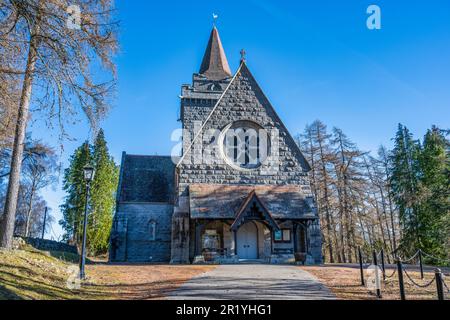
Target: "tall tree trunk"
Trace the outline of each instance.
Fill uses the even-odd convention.
[[[393,251],[397,250],[397,246],[395,230],[394,214],[395,214],[393,207],[392,200],[390,193],[390,191],[388,191],[388,199],[390,211],[390,215],[392,230],[393,249]]]
[[[391,252],[393,252],[394,248],[392,240],[391,235],[389,228],[389,222],[388,224],[386,205],[385,198],[383,190],[381,186],[379,186],[380,193],[382,206],[383,214],[383,220],[385,224],[386,231],[388,238],[388,239],[390,246]],[[388,254],[388,260],[389,258],[390,254],[389,256]]]
[[[366,237],[366,233],[364,224],[361,218],[361,212],[358,205],[356,205],[357,214],[357,218],[361,227],[362,238],[364,242],[370,238]]]
[[[417,189],[416,182],[414,178],[413,165],[412,166],[413,156],[411,153],[411,147],[408,142],[406,138],[408,134],[406,127],[405,126],[403,135],[404,139],[404,152],[406,155],[406,160],[408,171],[408,177],[410,182],[409,185],[409,196],[412,197],[416,195]],[[418,209],[417,205],[413,204],[410,208],[412,211],[411,217],[414,221],[415,236],[417,243],[412,245],[411,250],[417,250],[417,248],[421,248],[421,243],[419,231],[419,224]]]
[[[383,244],[385,248],[387,247],[387,243],[386,239],[385,232],[383,225],[382,216],[375,193],[373,193],[374,200],[373,201],[374,204],[373,205],[376,211],[377,218],[380,229],[382,240]]]
[[[25,237],[27,237],[29,236],[30,224],[32,212],[33,206],[33,202],[35,191],[35,189],[34,184],[31,189],[30,198],[28,203],[28,207],[26,220]]]
[[[23,82],[22,91],[19,107],[14,139],[13,150],[11,161],[11,168],[5,204],[3,218],[0,227],[0,247],[7,249],[11,249],[13,240],[14,228],[19,188],[20,177],[24,147],[24,143],[28,118],[32,89],[33,79],[37,58],[37,49],[38,41],[34,32],[30,38],[30,44],[27,63]]]
[[[345,247],[344,232],[345,234],[344,225],[345,225],[344,220],[345,220],[344,213],[344,209],[342,208],[341,201],[341,197],[339,196],[340,205],[339,206],[339,218],[340,222],[339,233],[340,243],[341,245],[340,249],[340,253],[339,257],[338,255],[339,263],[346,263]]]
[[[324,191],[325,205],[325,213],[327,226],[327,230],[329,247],[330,263],[334,263],[334,259],[333,252],[331,236],[332,232],[332,225],[334,230],[334,224],[332,224],[332,218],[330,212],[329,206],[328,187],[326,176],[326,171],[325,165],[323,165],[321,170],[325,171],[323,174],[325,174],[324,178],[323,189],[324,187],[323,193]]]
[[[387,197],[389,206],[392,237],[393,249],[394,252],[397,248],[397,243],[395,229],[395,221],[394,216],[395,212],[393,206],[391,193],[390,184],[389,161],[386,155],[386,150],[385,152],[384,146],[381,153],[381,161],[383,166],[386,182]]]
[[[344,220],[345,220],[344,213],[342,191],[342,189],[340,177],[341,176],[338,171],[339,169],[337,168],[335,169],[337,178],[336,184],[337,184],[338,203],[339,225],[339,233],[340,247],[338,253],[338,263],[342,263],[346,262],[345,250],[345,246],[344,233],[345,233],[344,226],[345,225]]]

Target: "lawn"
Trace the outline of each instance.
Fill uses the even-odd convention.
[[[104,263],[89,263],[86,268],[87,279],[80,285],[77,279],[77,256],[55,252],[44,252],[29,248],[23,250],[5,251],[0,249],[0,299],[30,299],[45,300],[86,299],[90,300],[105,299],[162,299],[168,291],[175,289],[186,281],[199,274],[211,270],[214,266],[194,266],[156,265],[112,265]]]
[[[301,267],[302,269],[311,273],[324,283],[339,299],[350,300],[373,300],[377,299],[375,292],[361,285],[360,270],[358,265],[345,265],[331,264],[320,266],[309,266]],[[435,282],[426,288],[419,288],[413,285],[409,279],[404,275],[406,300],[426,300],[437,299],[436,286]],[[386,282],[382,281],[382,300],[400,300],[398,277],[396,272],[392,277],[386,280]],[[425,269],[424,280],[421,280],[418,268],[414,266],[406,266],[407,272],[415,282],[421,285],[430,282],[434,277],[434,268],[428,267]],[[394,266],[389,266],[385,272],[388,277],[392,275],[395,269]],[[449,268],[443,270],[449,280]],[[448,293],[446,299],[450,299],[450,295]],[[448,284],[450,281],[446,280]]]
[[[77,264],[78,256],[59,252],[43,252],[26,246],[23,250],[8,251],[0,250],[0,299],[33,299],[44,300],[87,299],[91,300],[106,299],[163,299],[168,292],[177,288],[185,282],[193,277],[215,268],[215,266],[197,265],[154,265],[108,264],[104,262],[90,262],[86,267],[87,279],[80,284],[77,277],[78,268]],[[360,273],[358,265],[347,265],[329,264],[321,266],[311,266],[299,267],[314,275],[326,285],[340,299],[360,300],[377,299],[375,293],[360,284]],[[405,277],[405,285],[407,300],[423,300],[436,299],[436,283],[426,288],[417,288]],[[399,299],[398,275],[396,274],[383,283],[382,292],[383,300],[395,300]],[[406,266],[408,272],[413,279],[420,284],[426,283],[433,279],[434,275],[433,268],[426,268],[425,279],[421,281],[419,272],[416,267]],[[391,265],[385,274],[391,275],[395,269]],[[447,277],[446,279],[450,279],[449,268],[443,270]],[[450,298],[447,293],[446,299]]]

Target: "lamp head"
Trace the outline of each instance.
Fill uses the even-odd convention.
[[[84,178],[86,182],[86,183],[90,183],[93,180],[94,176],[94,167],[90,165],[86,165],[83,169],[84,173]]]

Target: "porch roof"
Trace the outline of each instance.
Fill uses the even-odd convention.
[[[190,208],[190,214],[192,219],[235,219],[244,203],[249,197],[250,193],[254,192],[265,207],[274,219],[316,219],[317,215],[315,210],[312,206],[312,199],[307,197],[301,190],[300,186],[292,185],[269,186],[265,185],[227,185],[205,184],[192,184],[189,186]]]

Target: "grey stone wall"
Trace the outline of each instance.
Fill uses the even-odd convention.
[[[110,257],[110,261],[147,262],[169,262],[171,249],[171,230],[173,210],[173,205],[160,203],[119,203],[113,227],[111,239],[112,243]],[[156,223],[155,232],[155,239],[152,239],[152,222]]]
[[[39,250],[45,251],[49,251],[66,252],[76,254],[78,253],[77,248],[76,246],[65,243],[50,240],[37,238],[20,238],[27,244]]]
[[[203,129],[202,134],[203,139],[199,139],[190,150],[181,166],[179,181],[181,185],[180,191],[183,192],[183,187],[191,183],[226,184],[293,184],[302,186],[306,195],[311,193],[309,182],[307,174],[309,167],[302,155],[298,151],[297,146],[266,98],[247,69],[245,67],[232,84]],[[228,165],[221,154],[221,140],[213,135],[211,130],[222,130],[230,124],[241,120],[246,121],[250,120],[258,124],[268,132],[271,138],[271,151],[269,156],[260,168],[253,170],[239,170]],[[191,104],[183,103],[183,128],[190,132],[190,136],[184,138],[183,150],[188,150],[192,139],[199,128],[213,108],[212,104]],[[211,164],[199,163],[193,157],[206,148],[209,149],[208,155],[212,160]]]
[[[189,150],[180,167],[178,178],[178,202],[175,207],[176,219],[174,215],[172,238],[172,262],[186,262],[190,252],[185,243],[192,242],[192,237],[189,233],[189,229],[193,232],[193,227],[188,225],[189,207],[189,201],[188,188],[189,184],[203,184],[288,185],[298,185],[306,198],[312,198],[312,194],[308,175],[309,165],[297,147],[294,140],[285,127],[268,100],[245,65],[244,65],[213,113],[205,124],[205,120],[211,113],[218,98],[217,93],[200,92],[189,87],[183,87],[183,93],[181,118],[184,130],[183,148],[184,152]],[[268,157],[259,168],[252,170],[241,170],[229,165],[223,157],[221,138],[217,135],[218,130],[222,131],[236,121],[251,121],[266,130],[270,138],[270,152]],[[322,262],[321,246],[322,242],[318,219],[308,229],[310,255],[316,264]],[[273,249],[293,249],[293,236],[290,243],[273,243]],[[204,125],[199,139],[190,147],[192,140],[196,135],[202,125]],[[210,158],[207,164],[201,157],[199,162],[198,158],[201,153]],[[288,220],[284,225],[292,229],[292,223]],[[193,251],[191,247],[191,257]]]

